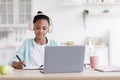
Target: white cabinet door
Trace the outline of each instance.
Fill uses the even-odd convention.
[[[31,7],[31,0],[0,0],[0,25],[3,26],[9,25],[13,26],[14,25],[27,24],[31,19],[31,10],[32,12]]]

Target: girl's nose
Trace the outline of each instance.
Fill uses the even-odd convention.
[[[43,29],[39,29],[39,32],[43,32]]]

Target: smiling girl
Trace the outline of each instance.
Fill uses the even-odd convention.
[[[49,32],[51,27],[50,28],[51,22],[50,24],[50,19],[47,15],[43,14],[40,10],[35,17],[34,15],[33,23],[34,27],[33,28],[35,36],[35,38],[27,39],[23,42],[23,44],[19,47],[17,51],[17,55],[20,57],[21,61],[18,60],[16,56],[13,57],[9,64],[14,68],[17,69],[23,69],[25,63],[26,67],[31,67],[44,65],[44,50],[45,46],[57,46],[61,44],[59,43],[54,40],[50,39],[46,36],[48,32]]]

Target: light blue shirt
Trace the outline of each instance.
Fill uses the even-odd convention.
[[[25,62],[26,67],[29,67],[31,62],[31,55],[32,51],[35,47],[34,38],[30,38],[32,39],[26,39],[23,43],[18,49],[17,52],[18,57],[19,56],[21,60]],[[47,46],[58,46],[61,44],[59,43],[54,40],[47,38],[48,42],[46,45]],[[9,63],[10,67],[13,61],[17,61],[18,62],[19,61],[16,56],[14,56]]]

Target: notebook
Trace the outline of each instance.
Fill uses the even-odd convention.
[[[101,66],[94,69],[97,71],[104,72],[120,72],[120,67],[114,66]]]
[[[24,67],[23,70],[42,70],[44,68],[40,66],[35,66],[33,67]]]
[[[69,73],[75,72],[79,72],[83,71],[84,60],[85,50],[85,46],[57,46],[49,47],[51,46],[46,46],[45,49],[44,65],[43,71],[42,69],[41,72],[44,73],[66,73],[71,72]]]

